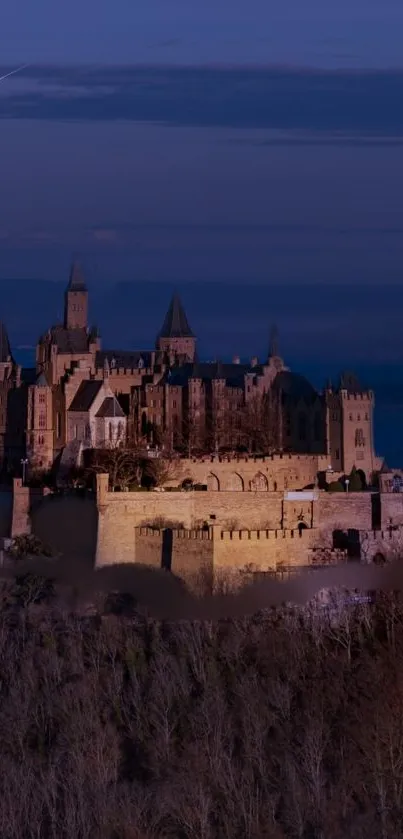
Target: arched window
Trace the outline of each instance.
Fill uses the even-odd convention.
[[[355,444],[356,448],[363,447],[365,446],[365,441],[363,431],[362,429],[357,429],[355,433]]]
[[[109,441],[112,442],[113,438],[113,425],[111,421],[109,424]]]

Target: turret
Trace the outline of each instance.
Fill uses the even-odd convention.
[[[68,285],[65,294],[65,303],[64,326],[67,329],[87,329],[88,315],[88,290],[79,264],[76,261],[72,266]]]
[[[156,347],[159,351],[167,354],[171,365],[175,358],[182,362],[192,362],[195,360],[196,346],[196,339],[191,329],[181,302],[179,297],[176,293],[172,298],[162,328],[157,337]]]

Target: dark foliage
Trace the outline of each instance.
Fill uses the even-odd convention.
[[[72,616],[50,592],[39,598],[23,596],[28,581],[3,588],[0,618],[0,836],[4,839],[91,839],[333,839],[396,839],[402,835],[403,791],[403,609],[391,598],[341,614],[337,624],[313,612],[270,613],[249,619],[216,623],[160,623],[140,616],[131,597],[109,596],[103,619]]]

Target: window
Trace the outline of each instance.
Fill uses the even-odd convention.
[[[42,429],[46,428],[46,416],[44,413],[40,413],[39,418],[39,428]]]
[[[349,416],[349,420],[351,421],[353,420],[353,416],[350,412]]]
[[[56,434],[58,438],[61,436],[61,415],[59,411],[56,416]]]
[[[357,429],[355,433],[355,444],[356,448],[365,446],[365,441],[363,431],[362,429]]]
[[[367,412],[365,415],[365,420],[367,421],[369,420],[369,416]]]
[[[44,404],[45,402],[45,394],[44,392],[40,392],[39,395],[39,403]]]
[[[341,450],[337,449],[335,451],[335,456],[338,461],[340,457],[340,451]]]
[[[109,424],[109,441],[111,442],[113,439],[113,426],[111,422]]]
[[[177,405],[176,401],[174,400],[172,404],[173,404],[173,408],[176,409]]]
[[[359,413],[357,416],[357,421],[361,421],[361,417]]]

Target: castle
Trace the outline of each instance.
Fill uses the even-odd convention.
[[[277,335],[273,329],[267,357],[262,363],[255,357],[245,365],[236,357],[232,363],[198,361],[197,343],[178,295],[174,295],[157,336],[154,350],[125,351],[103,349],[99,331],[88,323],[89,293],[80,266],[73,263],[66,291],[63,323],[51,326],[38,340],[35,370],[23,370],[14,362],[5,326],[0,328],[0,458],[9,471],[20,472],[22,459],[30,471],[47,470],[56,465],[60,475],[78,463],[84,450],[127,441],[146,443],[149,447],[176,451],[193,460],[207,453],[222,454],[231,452],[308,455],[317,459],[314,463],[336,475],[347,474],[355,467],[369,484],[382,465],[374,453],[373,431],[374,393],[362,388],[354,375],[344,373],[335,387],[330,382],[320,394],[303,376],[288,369],[279,353]]]

